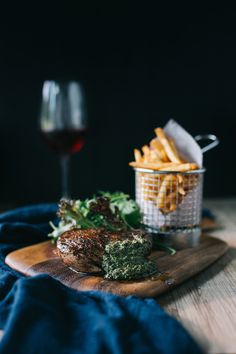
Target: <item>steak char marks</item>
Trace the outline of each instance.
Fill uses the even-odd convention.
[[[80,272],[91,273],[101,272],[102,261],[106,246],[109,242],[122,241],[126,239],[132,239],[136,236],[148,238],[146,233],[140,230],[120,232],[113,232],[102,229],[73,229],[63,233],[58,240],[57,243],[58,254],[66,265]]]

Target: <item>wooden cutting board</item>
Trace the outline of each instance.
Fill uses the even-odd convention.
[[[217,220],[211,218],[203,217],[202,222],[201,229],[202,227],[203,232],[209,232],[213,230],[220,229],[221,227],[221,226],[217,221]]]
[[[98,290],[126,296],[131,294],[142,297],[154,297],[169,290],[171,288],[176,286],[201,271],[215,261],[226,252],[228,247],[226,243],[218,239],[204,235],[202,235],[199,245],[193,248],[189,248],[178,251],[175,255],[171,256],[164,252],[156,251],[151,254],[150,258],[157,262],[159,272],[153,276],[139,281],[114,281],[106,280],[101,276],[90,275],[76,272],[64,265],[60,258],[55,253],[55,245],[48,241],[14,251],[7,255],[5,262],[12,268],[28,276],[32,276],[45,273],[58,280],[65,285],[74,289],[82,291],[91,290]]]

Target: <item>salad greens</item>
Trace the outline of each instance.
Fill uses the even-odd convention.
[[[87,229],[90,228],[105,228],[111,231],[123,231],[133,229],[139,229],[143,228],[142,221],[142,215],[138,205],[129,195],[122,192],[115,192],[113,193],[101,191],[96,195],[94,195],[91,199],[79,200],[66,200],[62,199],[59,204],[58,215],[60,220],[57,226],[50,222],[53,231],[47,236],[51,237],[53,242],[55,242],[61,234],[73,228]],[[169,252],[171,255],[175,254],[175,250],[159,241],[154,235],[153,240],[153,246],[158,249],[162,249]]]
[[[64,232],[69,230],[75,227],[83,229],[92,228],[105,228],[111,231],[123,231],[131,229],[140,228],[142,219],[140,210],[136,202],[131,199],[129,195],[122,192],[117,192],[113,193],[100,191],[98,195],[94,195],[92,199],[78,200],[60,200],[58,214],[60,220],[58,226],[55,226],[51,221],[50,225],[54,230],[48,235],[56,241],[59,236]]]

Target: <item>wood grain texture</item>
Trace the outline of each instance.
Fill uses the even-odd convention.
[[[168,292],[157,297],[157,301],[165,308],[165,310],[178,319],[199,342],[203,347],[207,353],[236,354],[236,249],[236,199],[213,199],[204,201],[204,206],[212,210],[217,215],[217,226],[214,222],[210,226],[208,222],[202,227],[213,230],[217,227],[217,231],[211,231],[211,234],[227,242],[231,246],[227,253],[212,265],[194,277]],[[1,331],[0,336],[4,334]]]
[[[215,261],[224,254],[227,248],[227,244],[217,239],[203,235],[201,238],[200,244],[196,247],[178,251],[174,256],[167,255],[166,253],[157,251],[152,253],[150,258],[157,263],[159,273],[149,278],[138,281],[115,281],[105,280],[102,276],[98,276],[78,273],[65,266],[60,258],[56,255],[55,250],[57,248],[48,241],[24,248],[10,253],[6,258],[6,263],[11,267],[26,275],[31,276],[43,273],[50,275],[64,284],[72,288],[83,291],[88,290],[99,290],[113,293],[125,296],[130,295],[136,295],[142,297],[154,297],[169,290],[171,288],[176,286],[205,268]]]
[[[217,220],[211,219],[205,217],[205,218],[202,219],[202,225],[201,225],[203,232],[211,232],[212,230],[216,230],[220,228],[221,228],[221,226]]]
[[[158,297],[157,300],[169,313],[176,317],[199,342],[203,347],[207,353],[218,353],[222,354],[231,353],[236,353],[236,248],[236,199],[220,200],[206,200],[204,206],[209,208],[216,214],[218,223],[222,226],[218,230],[214,231],[213,235],[227,242],[230,247],[227,253],[210,267],[195,277],[169,292]]]

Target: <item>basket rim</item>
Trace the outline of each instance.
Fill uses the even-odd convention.
[[[194,170],[183,172],[179,171],[157,170],[141,168],[133,167],[133,169],[137,172],[143,172],[153,174],[182,174],[186,175],[197,174],[203,174],[206,170],[206,168],[204,167],[200,169]]]

